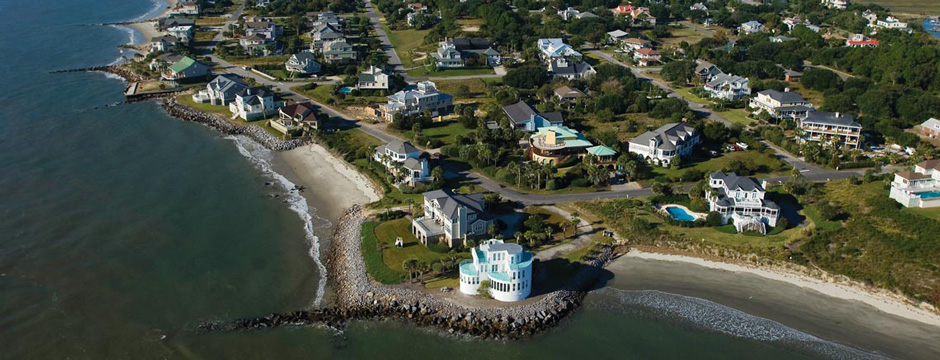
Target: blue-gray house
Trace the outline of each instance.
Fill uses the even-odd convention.
[[[508,117],[510,121],[510,126],[514,129],[522,129],[528,132],[534,132],[543,127],[556,126],[563,126],[563,117],[560,112],[539,113],[532,107],[523,101],[517,103],[503,107],[503,111]]]

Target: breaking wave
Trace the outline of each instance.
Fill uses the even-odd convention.
[[[674,321],[709,331],[713,331],[740,338],[744,338],[798,349],[831,359],[887,359],[886,357],[822,339],[812,335],[790,328],[777,322],[748,314],[744,312],[703,299],[651,290],[624,290],[608,287],[594,292],[598,296],[590,300],[592,307],[617,311],[669,321]]]
[[[321,259],[319,238],[314,234],[316,220],[321,226],[331,226],[331,221],[315,216],[316,209],[309,208],[306,200],[295,188],[295,184],[282,175],[273,170],[270,160],[272,155],[270,151],[251,139],[244,136],[226,136],[225,138],[233,141],[240,153],[251,161],[266,176],[271,178],[286,191],[286,202],[291,210],[298,215],[304,225],[305,236],[310,246],[309,255],[317,265],[319,276],[317,294],[313,305],[317,307],[321,304],[325,290],[327,275],[327,270]]]

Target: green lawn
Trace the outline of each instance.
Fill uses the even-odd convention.
[[[905,208],[905,211],[922,216],[936,220],[940,220],[940,207],[935,207],[933,208]]]
[[[907,20],[915,18],[922,20],[925,15],[937,16],[935,15],[940,12],[940,2],[933,0],[863,0],[858,3],[865,3],[881,5],[891,10],[893,14],[897,16],[903,20]]]
[[[744,126],[748,126],[756,122],[754,119],[748,118],[748,114],[746,110],[742,109],[733,109],[729,110],[719,112],[717,110],[715,113],[720,116],[733,123],[740,124]]]
[[[678,178],[685,172],[692,170],[697,170],[706,174],[726,168],[731,162],[736,160],[746,162],[744,163],[752,162],[756,165],[764,167],[769,171],[755,174],[753,176],[759,177],[785,172],[786,164],[774,156],[771,152],[761,153],[755,150],[748,151],[739,151],[726,153],[719,157],[709,159],[681,169],[666,168],[657,166],[652,167],[654,174],[666,176],[672,178]]]
[[[708,99],[702,98],[695,95],[690,92],[694,88],[689,87],[678,87],[673,89],[674,91],[686,99],[698,104],[705,105],[709,104],[710,102]]]
[[[234,64],[242,66],[269,65],[273,64],[282,65],[286,62],[289,56],[270,56],[266,57],[244,58],[230,58],[228,57],[224,59]]]
[[[430,125],[422,130],[422,134],[426,136],[430,139],[437,139],[443,141],[445,145],[456,144],[456,136],[459,134],[465,134],[470,131],[467,129],[460,123],[455,121],[445,121],[443,122],[437,122]],[[414,132],[410,130],[398,133],[408,139],[414,139]],[[418,144],[417,145],[423,146],[426,144]]]
[[[202,17],[195,19],[195,25],[200,26],[220,26],[225,23],[226,19],[221,17]]]
[[[375,230],[379,224],[375,222],[367,222],[363,224],[361,249],[363,254],[363,258],[367,269],[367,273],[375,280],[384,284],[398,284],[407,276],[404,271],[396,270],[386,265],[383,256],[382,246],[377,237]],[[399,262],[399,269],[401,264]]]
[[[404,67],[412,67],[422,63],[415,63],[413,51],[422,46],[425,37],[430,30],[419,30],[411,29],[390,31],[383,23],[385,30],[388,35],[389,39],[400,58]]]
[[[468,99],[485,97],[486,93],[486,82],[482,79],[457,79],[453,80],[439,80],[434,82],[440,92],[453,95],[457,99]],[[457,96],[458,88],[463,85],[465,85],[469,91],[469,96]]]
[[[443,69],[436,71],[431,71],[426,67],[418,67],[420,68],[412,69],[407,71],[408,75],[416,77],[451,77],[464,76],[487,75],[496,74],[492,68],[477,68],[467,69],[463,68],[449,69]]]
[[[411,232],[411,219],[404,218],[384,222],[375,227],[374,232],[379,242],[383,245],[384,249],[382,253],[383,262],[389,268],[397,272],[405,272],[402,266],[405,261],[411,259],[416,259],[420,262],[431,263],[435,263],[445,260],[449,260],[446,245],[443,247],[438,246],[442,252],[438,252],[432,251],[429,247],[422,244],[417,240]],[[404,246],[400,248],[393,246],[397,237],[401,237],[404,241]],[[468,257],[469,253],[462,253],[463,257]]]
[[[679,46],[683,40],[691,44],[695,44],[707,36],[700,32],[683,26],[680,28],[671,28],[669,29],[671,37],[659,39],[663,42],[663,47],[672,46]]]
[[[206,103],[197,103],[193,100],[191,95],[178,95],[176,99],[180,103],[189,106],[196,110],[204,112],[217,114],[227,119],[231,117],[232,114],[227,106],[219,105],[214,105]]]

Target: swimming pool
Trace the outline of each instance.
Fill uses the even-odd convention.
[[[673,217],[678,220],[683,221],[694,221],[696,218],[688,213],[682,208],[671,206],[666,207],[666,211]]]
[[[352,92],[353,90],[353,88],[349,87],[344,87],[339,90],[339,93],[346,94],[348,94]]]
[[[940,197],[940,191],[928,191],[930,192],[926,192],[918,193],[918,194],[920,198],[933,198]]]

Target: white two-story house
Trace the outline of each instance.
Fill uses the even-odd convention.
[[[765,198],[766,190],[755,178],[738,176],[734,173],[726,174],[719,171],[709,175],[709,185],[710,189],[706,191],[706,197],[709,203],[709,210],[721,214],[723,224],[732,221],[738,232],[753,231],[766,234],[767,226],[775,227],[780,214],[780,207],[772,201]]]
[[[913,167],[913,171],[903,171],[896,173],[890,189],[890,198],[894,199],[906,207],[919,207],[923,208],[940,206],[940,159],[934,159],[921,162]]]
[[[697,130],[686,123],[669,123],[655,130],[644,133],[630,140],[628,146],[628,151],[632,153],[654,165],[658,165],[668,167],[677,156],[688,156],[694,147],[700,140],[700,136]]]
[[[400,180],[395,183],[396,186],[403,184],[414,185],[418,183],[431,181],[430,167],[427,158],[421,156],[422,152],[408,142],[397,140],[391,142],[376,148],[373,158],[384,165],[389,172],[396,175],[401,175]]]
[[[853,116],[848,114],[812,111],[810,111],[804,119],[798,119],[798,125],[802,132],[802,141],[814,141],[835,146],[847,146],[853,148],[859,148],[861,141],[861,132],[862,128],[861,124],[855,121]]]
[[[279,107],[283,106],[283,101],[278,101],[274,92],[267,88],[263,87],[248,87],[235,94],[235,101],[229,103],[229,110],[233,113],[233,117],[237,117],[249,121],[260,119],[276,114]]]
[[[466,240],[485,236],[489,228],[494,222],[485,211],[484,195],[480,193],[466,195],[454,193],[448,190],[435,190],[423,194],[424,200],[423,204],[424,216],[415,218],[412,222],[412,230],[417,239],[426,245],[430,242],[438,241],[452,248],[457,246],[466,244]]]
[[[388,90],[390,86],[390,77],[379,67],[371,65],[365,70],[359,74],[356,86],[357,89],[362,90]]]
[[[533,272],[532,274],[533,253],[524,250],[519,244],[506,243],[502,240],[492,239],[481,242],[479,246],[471,250],[472,259],[462,260],[459,267],[460,279],[460,292],[469,295],[479,295],[480,285],[485,280],[488,284],[488,292],[491,297],[499,301],[508,302],[520,301],[529,296],[531,292]]]
[[[213,105],[227,105],[235,100],[236,94],[249,87],[237,74],[222,74],[217,76],[207,84],[206,89],[199,92],[193,95],[194,101],[202,103],[209,103]]]
[[[433,82],[427,81],[420,81],[415,86],[411,86],[388,97],[389,101],[380,108],[381,116],[387,121],[393,121],[395,114],[401,114],[407,116],[419,115],[427,111],[433,116],[443,115],[453,110],[453,97],[448,94],[440,93]]]
[[[757,93],[757,96],[751,98],[749,106],[753,109],[753,114],[757,115],[766,110],[773,118],[780,119],[796,119],[805,118],[809,112],[813,110],[814,106],[803,98],[799,93],[791,92],[787,88],[784,92],[768,89]]]
[[[713,76],[704,86],[704,90],[713,98],[723,99],[731,101],[740,99],[748,96],[752,93],[749,84],[749,79],[739,76],[721,73]]]

